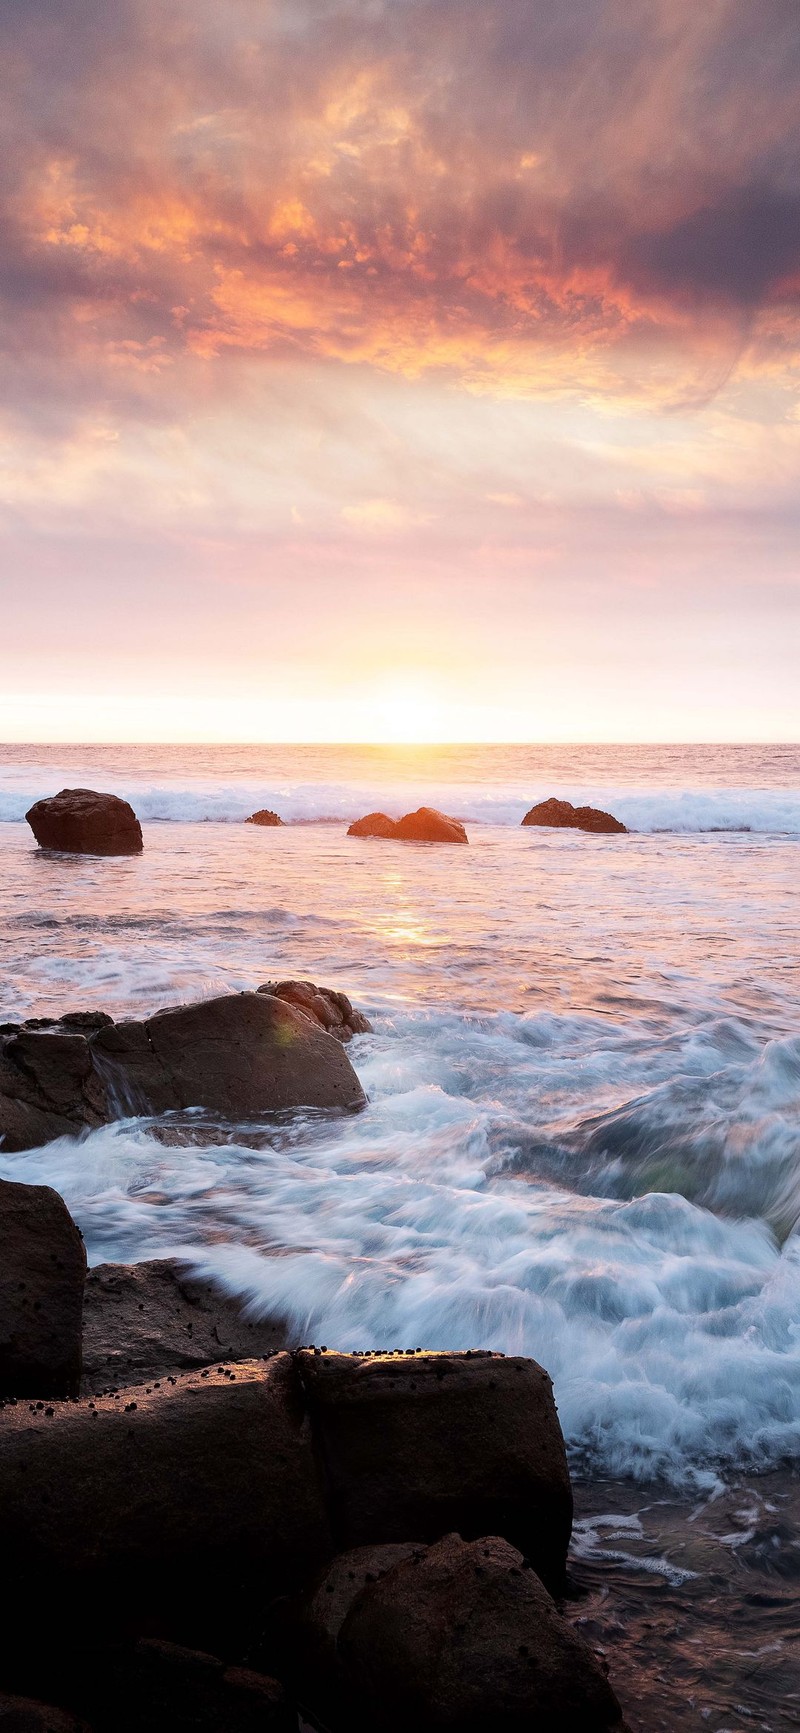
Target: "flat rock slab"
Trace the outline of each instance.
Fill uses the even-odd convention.
[[[65,1710],[24,1697],[0,1693],[0,1733],[93,1733],[87,1723]]]
[[[266,1361],[225,1364],[125,1389],[116,1396],[50,1404],[18,1402],[0,1412],[0,1553],[19,1590],[11,1642],[41,1641],[41,1630],[55,1631],[69,1644],[71,1619],[85,1636],[87,1618],[114,1627],[146,1622],[178,1641],[190,1630],[194,1644],[218,1652],[221,1631],[255,1605],[297,1586],[332,1550],[308,1416],[291,1356],[283,1352]],[[38,1606],[35,1627],[30,1628],[30,1596]]]
[[[0,1184],[0,1396],[67,1397],[78,1394],[81,1374],[81,1331],[86,1262],[84,1242],[61,1197],[50,1187],[25,1185],[2,1180]]]
[[[83,1318],[83,1393],[87,1395],[156,1379],[167,1373],[206,1366],[218,1362],[258,1358],[288,1344],[288,1329],[281,1319],[252,1320],[244,1315],[241,1301],[226,1295],[210,1283],[195,1279],[175,1260],[155,1260],[132,1265],[105,1263],[92,1269],[86,1278]]]
[[[94,1733],[296,1733],[297,1719],[278,1680],[242,1667],[230,1667],[216,1657],[161,1640],[145,1639],[115,1655],[99,1680],[100,1690],[90,1710]]]
[[[48,850],[106,855],[124,855],[141,853],[143,846],[141,827],[129,803],[112,794],[82,788],[64,789],[54,796],[37,801],[25,815],[39,846]]]
[[[429,1541],[455,1529],[467,1538],[500,1533],[523,1550],[548,1585],[562,1586],[572,1519],[572,1494],[563,1440],[548,1374],[534,1361],[484,1352],[362,1356],[303,1350],[295,1356],[308,1401],[327,1480],[332,1526],[339,1546],[418,1539]]]
[[[336,1559],[306,1603],[301,1625],[300,1662],[308,1677],[311,1707],[338,1733],[367,1733],[378,1726],[387,1733],[462,1733],[525,1733],[625,1733],[621,1709],[598,1659],[557,1610],[549,1594],[519,1551],[497,1536],[469,1542],[451,1534],[434,1545],[387,1549],[385,1566],[376,1547],[367,1561],[362,1550]]]

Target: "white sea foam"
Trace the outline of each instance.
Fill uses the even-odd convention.
[[[154,780],[116,773],[106,784],[132,804],[142,822],[200,822],[239,823],[260,806],[277,810],[287,823],[348,823],[377,807],[396,818],[424,803],[455,815],[468,824],[518,826],[530,806],[554,794],[610,811],[634,832],[687,834],[729,832],[800,835],[800,788],[706,787],[633,787],[628,784],[539,781],[534,777],[524,782],[394,781],[388,771],[386,783],[188,775],[180,779],[164,776]],[[14,767],[0,766],[0,822],[20,822],[34,800],[76,783],[75,767],[46,763]],[[96,771],[89,784],[99,785]]]
[[[781,1249],[766,1220],[724,1218],[673,1192],[623,1199],[599,1198],[556,1183],[536,1162],[537,1137],[550,1149],[544,1111],[561,1068],[578,1065],[581,1089],[592,1095],[612,1066],[631,1081],[675,1063],[661,1042],[634,1052],[592,1018],[466,1020],[444,1013],[401,1017],[357,1044],[355,1058],[371,1102],[363,1116],[331,1123],[309,1118],[272,1135],[268,1148],[218,1136],[208,1147],[166,1148],[153,1140],[146,1122],[129,1122],[0,1162],[3,1174],[53,1184],[64,1194],[84,1232],[92,1261],[175,1255],[247,1298],[254,1312],[285,1316],[296,1338],[358,1347],[487,1346],[534,1355],[550,1369],[573,1459],[617,1474],[664,1475],[710,1485],[718,1462],[769,1464],[800,1449],[800,1239],[791,1236]],[[524,1129],[530,1145],[524,1177],[503,1167]],[[754,1103],[768,1071],[756,1057],[749,1066]],[[708,1049],[693,1062],[699,1081],[713,1082]],[[769,1112],[789,1109],[783,1080],[769,1100]]]

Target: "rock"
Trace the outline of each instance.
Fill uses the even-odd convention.
[[[532,807],[522,820],[522,826],[542,826],[554,828],[574,828],[593,833],[610,833],[627,834],[627,827],[611,815],[601,810],[589,806],[575,807],[568,801],[551,798]]]
[[[0,1693],[0,1733],[91,1733],[86,1723],[65,1710],[47,1705],[25,1697]]]
[[[277,813],[269,809],[260,809],[254,813],[245,820],[246,823],[263,827],[274,827],[283,826],[284,822]]]
[[[94,1068],[90,1046],[85,1036],[68,1030],[11,1026],[9,1033],[0,1037],[0,1137],[3,1149],[12,1151],[35,1147],[63,1135],[74,1135],[85,1127],[98,1127],[109,1118],[109,1108],[104,1087]]]
[[[158,1639],[143,1639],[114,1656],[102,1675],[96,1703],[90,1704],[94,1733],[296,1733],[297,1719],[280,1684],[269,1676],[243,1668],[226,1666],[219,1658]]]
[[[367,815],[361,819],[354,822],[348,827],[347,836],[365,837],[392,838],[396,835],[396,822],[382,812],[376,812]]]
[[[305,1350],[295,1355],[327,1473],[331,1519],[337,1545],[344,1548],[375,1542],[434,1540],[455,1529],[467,1538],[497,1533],[522,1548],[544,1580],[556,1589],[562,1586],[572,1518],[572,1495],[563,1441],[549,1377],[535,1361],[484,1352],[361,1356]]]
[[[362,1558],[353,1554],[337,1559],[307,1604],[301,1630],[301,1657],[307,1668],[305,1679],[311,1709],[340,1733],[367,1733],[378,1726],[385,1733],[479,1733],[625,1733],[620,1707],[597,1657],[559,1613],[549,1594],[517,1550],[497,1536],[469,1542],[451,1534],[431,1546],[414,1548],[382,1570],[376,1548],[368,1581],[363,1581]],[[342,1581],[351,1575],[349,1598]],[[336,1607],[335,1615],[327,1612],[326,1600]]]
[[[398,820],[395,832],[396,837],[400,840],[410,840],[426,842],[468,843],[468,838],[464,826],[458,821],[434,809],[424,806]]]
[[[45,1398],[77,1396],[81,1373],[81,1325],[86,1263],[84,1242],[61,1197],[49,1187],[19,1184],[4,1180],[0,1182],[0,1396]]]
[[[282,1352],[265,1362],[239,1362],[123,1389],[113,1396],[44,1405],[17,1403],[0,1413],[0,1553],[16,1591],[7,1633],[8,1647],[60,1643],[66,1655],[90,1633],[97,1644],[134,1629],[225,1654],[234,1638],[239,1643],[256,1606],[298,1587],[330,1552],[329,1531],[309,1422],[291,1355]]]
[[[55,796],[37,801],[25,815],[38,843],[44,849],[104,855],[118,855],[140,853],[143,847],[141,827],[129,803],[112,794],[79,788],[65,789]]]
[[[294,1006],[268,994],[246,992],[161,1011],[144,1022],[123,1022],[98,1032],[90,1042],[95,1063],[102,1071],[121,1111],[158,1113],[198,1106],[235,1118],[304,1107],[322,1109],[356,1109],[366,1104],[361,1085],[341,1045]]]
[[[83,1394],[90,1394],[165,1377],[170,1372],[263,1356],[287,1344],[288,1327],[282,1319],[253,1320],[244,1315],[242,1302],[221,1292],[210,1283],[192,1278],[176,1260],[155,1260],[132,1265],[107,1263],[94,1267],[86,1278],[83,1318]]]
[[[338,1039],[346,1043],[356,1034],[371,1032],[372,1027],[367,1018],[354,1008],[346,994],[328,988],[320,987],[309,981],[295,980],[283,980],[276,982],[268,982],[256,989],[258,993],[268,994],[283,1000],[314,1020]]]
[[[409,840],[426,842],[469,843],[464,826],[458,821],[434,809],[424,806],[394,822],[384,813],[373,813],[350,825],[347,835],[362,837],[366,836],[397,840]]]

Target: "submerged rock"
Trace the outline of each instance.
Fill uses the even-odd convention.
[[[354,1008],[346,994],[332,989],[316,986],[313,982],[301,980],[283,980],[275,982],[267,982],[255,990],[259,993],[268,994],[283,1000],[314,1020],[329,1033],[346,1044],[355,1034],[371,1032],[372,1026],[366,1017]]]
[[[301,1351],[296,1357],[328,1476],[331,1518],[337,1543],[342,1547],[415,1538],[429,1542],[454,1529],[468,1538],[501,1533],[529,1556],[543,1580],[557,1589],[563,1582],[572,1515],[572,1496],[563,1439],[548,1375],[535,1361],[485,1352],[361,1356]]]
[[[594,833],[606,833],[627,834],[627,827],[607,812],[588,806],[575,807],[571,802],[551,798],[531,808],[522,820],[522,826],[539,826],[555,828],[573,828]]]
[[[122,855],[140,853],[143,847],[141,827],[130,804],[112,794],[80,788],[64,789],[55,796],[38,800],[25,814],[40,847],[50,850],[106,855]]]
[[[67,1398],[78,1394],[81,1374],[81,1333],[86,1261],[84,1242],[61,1197],[52,1188],[0,1180],[0,1397]]]
[[[284,822],[279,815],[270,809],[260,809],[248,817],[245,821],[248,824],[264,827],[278,827],[283,826]]]
[[[130,1265],[107,1263],[94,1267],[86,1278],[83,1315],[83,1370],[81,1389],[85,1395],[161,1378],[167,1373],[206,1366],[220,1360],[231,1361],[258,1358],[286,1345],[291,1336],[285,1320],[272,1318],[258,1320],[246,1317],[241,1299],[224,1294],[211,1283],[191,1277],[177,1261],[165,1259]]]
[[[432,808],[423,806],[395,822],[383,813],[373,813],[351,824],[347,834],[360,837],[369,836],[387,839],[468,844],[468,837],[464,827],[459,821]]]
[[[472,1733],[483,1728],[502,1733],[567,1733],[625,1733],[621,1710],[599,1660],[558,1611],[546,1589],[518,1550],[497,1536],[466,1543],[457,1533],[429,1546],[361,1550],[336,1558],[307,1601],[301,1622],[300,1661],[312,1709],[338,1733],[367,1733],[378,1726],[387,1733]]]

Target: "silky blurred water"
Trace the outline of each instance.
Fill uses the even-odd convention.
[[[362,1116],[334,1121],[303,1116],[287,1127],[210,1127],[193,1147],[169,1147],[141,1120],[22,1155],[0,1154],[0,1172],[57,1185],[80,1222],[92,1260],[178,1255],[287,1319],[302,1338],[354,1346],[490,1346],[533,1354],[550,1368],[575,1467],[710,1488],[732,1468],[773,1466],[796,1456],[800,1440],[800,970],[798,958],[800,759],[797,748],[450,748],[431,753],[352,748],[4,748],[0,754],[2,1018],[100,1005],[118,1016],[293,974],[345,989],[372,1017],[375,1032],[350,1048],[370,1101]],[[133,794],[147,833],[142,857],[107,860],[41,854],[21,818],[27,802],[68,782]],[[471,846],[443,848],[347,838],[343,821],[377,805],[402,811],[422,798],[467,817]],[[548,794],[598,798],[639,829],[618,838],[519,828],[527,804]],[[235,821],[264,804],[302,821],[265,831]],[[751,828],[716,828],[725,816]]]

